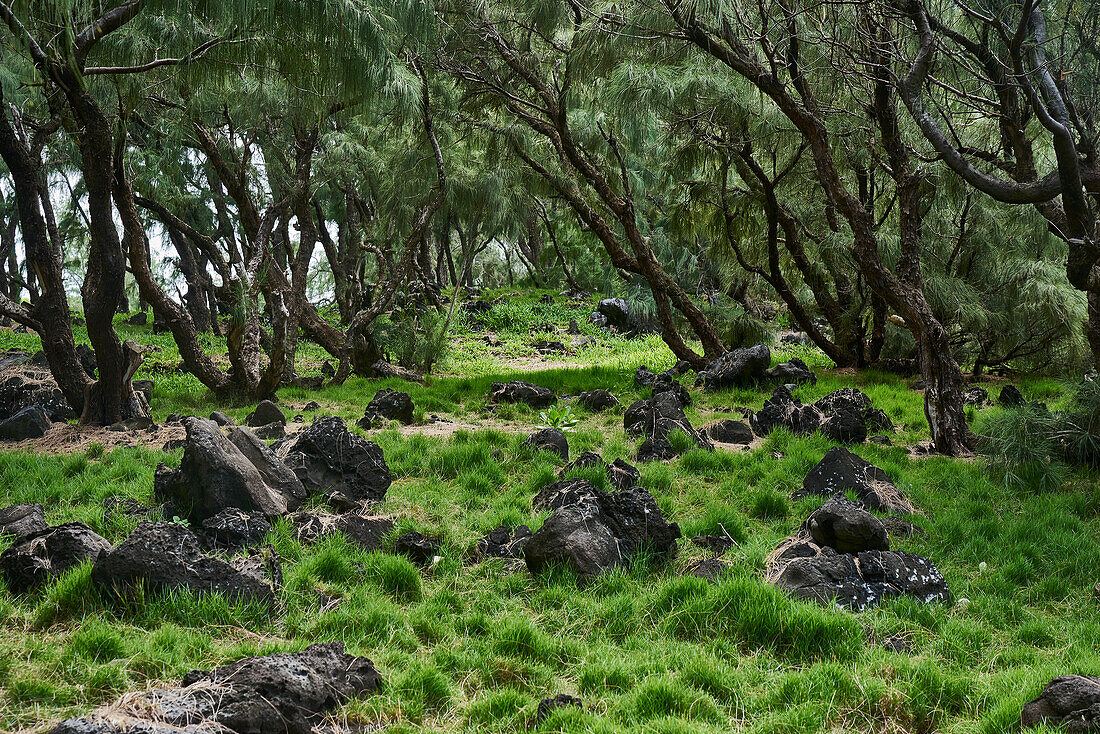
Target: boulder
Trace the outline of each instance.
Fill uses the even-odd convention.
[[[58,576],[87,560],[94,560],[111,548],[110,543],[83,523],[72,522],[39,530],[19,538],[0,555],[0,570],[10,591],[17,594],[30,590]]]
[[[1084,675],[1068,675],[1056,678],[1046,685],[1038,697],[1024,705],[1021,715],[1021,726],[1026,728],[1046,725],[1061,728],[1068,732],[1077,732],[1084,734],[1100,732],[1100,678]]]
[[[652,386],[652,395],[656,395],[662,393],[670,393],[675,396],[681,407],[689,407],[692,403],[692,398],[686,387],[682,383],[671,377],[666,373],[658,375]]]
[[[634,382],[637,387],[652,387],[657,378],[657,374],[651,371],[648,366],[643,364],[636,369],[634,376]]]
[[[605,325],[610,326],[621,332],[630,332],[636,328],[636,323],[631,313],[628,303],[623,298],[610,298],[599,301],[596,308],[596,312],[602,315],[606,321]]]
[[[476,541],[468,556],[471,562],[476,563],[491,558],[523,559],[523,550],[532,533],[527,525],[521,525],[514,529],[507,525],[501,525]]]
[[[883,411],[874,408],[871,399],[863,392],[855,388],[843,388],[829,394],[817,401],[814,405],[825,417],[844,411],[856,414],[867,424],[867,429],[874,431],[893,431],[893,423]]]
[[[270,521],[261,512],[247,512],[234,508],[229,508],[203,521],[199,533],[200,538],[206,547],[224,549],[235,551],[241,549],[260,545],[272,527]]]
[[[547,451],[560,457],[563,461],[567,461],[569,457],[569,448],[567,438],[562,431],[552,428],[546,428],[532,434],[524,441],[523,446],[529,449]]]
[[[127,324],[145,326],[148,322],[148,314],[144,312],[139,312],[134,314],[127,319]]]
[[[557,398],[552,391],[547,388],[531,384],[523,381],[514,380],[506,383],[495,382],[490,385],[489,400],[494,403],[523,403],[537,409],[548,407],[556,402]]]
[[[326,494],[331,491],[339,492],[354,501],[381,502],[391,483],[391,476],[380,447],[349,432],[343,420],[332,415],[315,418],[309,427],[299,432],[279,449],[278,455],[295,473],[309,493]]]
[[[830,497],[838,493],[853,492],[866,509],[895,514],[912,514],[916,511],[914,506],[896,487],[885,472],[842,447],[834,447],[828,451],[819,463],[812,468],[805,478],[802,488],[793,493],[792,500],[796,501],[811,495]]]
[[[222,427],[235,425],[233,420],[223,413],[219,411],[214,411],[209,415],[209,420],[213,421],[217,425]]]
[[[865,510],[861,504],[849,500],[838,494],[830,498],[807,518],[806,524],[810,535],[818,545],[830,547],[844,553],[855,553],[868,550],[889,550],[889,538],[883,522]]]
[[[678,398],[671,391],[656,394],[650,398],[637,401],[628,408],[624,415],[624,428],[628,434],[646,437],[638,451],[639,461],[664,460],[675,458],[676,452],[667,438],[673,431],[679,429],[688,435],[697,447],[713,451],[713,445],[703,432],[695,430],[687,419]]]
[[[675,555],[681,532],[677,523],[668,523],[653,497],[644,489],[637,487],[613,493],[595,490],[573,503],[558,506],[527,542],[524,551],[525,564],[535,574],[552,564],[562,563],[567,565],[583,578],[592,577],[626,562],[643,549],[650,552],[658,559],[668,559]]]
[[[388,517],[365,516],[355,512],[338,515],[314,512],[299,512],[289,516],[299,541],[308,544],[313,543],[325,536],[335,532],[343,533],[350,542],[367,551],[381,550],[385,540],[394,530],[394,521]]]
[[[345,654],[342,642],[313,644],[300,652],[246,658],[210,671],[193,670],[182,679],[180,688],[152,690],[128,695],[119,702],[81,718],[64,721],[51,730],[50,734],[303,734],[344,731],[343,727],[325,726],[324,716],[352,698],[380,690],[384,681],[369,659]]]
[[[1005,385],[1001,390],[998,397],[998,404],[1003,407],[1010,408],[1018,407],[1024,405],[1024,398],[1020,390],[1016,387],[1012,385]]]
[[[230,598],[270,605],[275,602],[274,590],[258,573],[242,570],[227,562],[203,552],[197,535],[182,524],[167,522],[155,523],[146,521],[138,524],[129,537],[115,549],[100,554],[93,567],[92,578],[99,586],[124,597],[139,587],[147,590],[190,589],[198,593],[217,592]]]
[[[583,392],[578,396],[577,401],[579,405],[593,412],[601,412],[617,406],[620,404],[617,398],[607,390],[598,389],[595,390]]]
[[[792,395],[788,387],[782,386],[775,390],[772,396],[765,402],[760,411],[750,415],[749,420],[753,432],[759,436],[768,436],[775,428],[783,427],[796,434],[802,435],[811,433],[819,428],[824,418],[816,407],[804,405]]]
[[[951,600],[951,593],[941,573],[929,559],[909,552],[882,550],[866,550],[851,554],[841,552],[832,547],[818,544],[811,535],[808,521],[791,537],[782,542],[766,561],[765,576],[766,580],[796,597],[824,604],[834,603],[858,611],[874,606],[886,598],[905,595],[926,603]]]
[[[820,426],[820,431],[833,442],[843,444],[861,444],[867,439],[868,430],[867,421],[859,414],[843,407],[838,407],[825,416]]]
[[[278,423],[285,426],[287,422],[286,417],[276,404],[269,400],[263,400],[258,404],[256,409],[248,415],[246,421],[248,426],[254,427],[265,426],[274,423]]]
[[[408,393],[400,392],[390,388],[386,388],[376,393],[366,408],[366,416],[375,415],[387,420],[395,420],[405,425],[413,423],[414,404]]]
[[[63,422],[77,417],[75,413],[54,380],[46,364],[36,365],[31,363],[29,354],[21,352],[14,352],[0,359],[0,419],[6,419],[32,405],[37,405],[46,413],[51,422]],[[94,368],[95,362],[93,355],[91,364],[94,378]]]
[[[19,441],[38,438],[44,435],[51,428],[51,421],[43,408],[37,405],[30,405],[20,410],[13,415],[0,422],[0,440],[11,441]]]
[[[537,511],[555,510],[561,507],[574,504],[594,498],[597,490],[589,480],[580,478],[569,478],[559,480],[546,485],[538,492],[532,500],[532,507]]]
[[[263,453],[245,431],[237,435],[237,441],[262,458],[262,472],[237,445],[223,434],[214,422],[196,417],[187,417],[183,422],[188,436],[179,470],[158,463],[154,480],[154,493],[159,500],[171,502],[180,514],[196,525],[228,508],[235,508],[249,512],[258,511],[269,517],[276,517],[296,508],[304,497],[301,486],[290,481],[285,469],[269,451]],[[268,485],[268,478],[276,483]]]
[[[293,510],[308,498],[308,494],[302,482],[292,470],[282,462],[271,448],[261,440],[258,428],[255,432],[243,427],[234,427],[229,431],[228,439],[248,460],[258,471],[266,484],[281,495],[288,498],[288,510]]]
[[[769,347],[761,344],[751,347],[734,349],[725,353],[712,362],[705,370],[698,374],[704,388],[709,391],[736,386],[741,387],[757,383],[764,378],[771,361],[771,353]]]
[[[286,437],[285,424],[278,422],[273,422],[269,424],[253,427],[252,431],[256,438],[266,441],[272,441]]]
[[[0,510],[0,535],[12,536],[17,540],[31,534],[46,530],[48,526],[45,520],[44,508],[40,503],[15,505]]]
[[[816,384],[817,380],[816,374],[811,371],[804,361],[796,357],[786,362],[767,369],[764,374],[768,379],[775,380],[782,384]]]
[[[405,556],[418,565],[424,567],[430,564],[439,553],[442,545],[439,540],[431,539],[416,531],[411,531],[403,534],[394,542],[394,553]]]
[[[707,435],[716,442],[730,444],[750,444],[754,437],[753,431],[746,422],[729,419],[725,419],[709,425],[703,428]]]

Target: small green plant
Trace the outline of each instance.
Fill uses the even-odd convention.
[[[566,432],[571,432],[579,421],[572,412],[571,406],[555,405],[547,410],[540,412],[539,416],[542,422],[541,428],[551,428]]]

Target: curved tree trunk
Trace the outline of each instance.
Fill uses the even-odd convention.
[[[43,350],[52,373],[66,399],[78,415],[83,412],[85,391],[91,383],[78,358],[71,326],[71,315],[64,285],[60,252],[55,251],[48,236],[47,223],[41,209],[39,171],[40,161],[20,138],[9,120],[0,89],[0,154],[12,175],[22,237],[27,257],[28,272],[35,272],[41,291],[28,312],[42,341]]]

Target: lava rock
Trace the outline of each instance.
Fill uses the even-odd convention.
[[[826,604],[835,603],[859,611],[876,605],[886,598],[905,595],[926,603],[951,600],[951,593],[942,575],[930,560],[916,554],[900,551],[869,550],[853,554],[842,553],[828,546],[820,546],[811,539],[804,524],[800,532],[780,545],[767,561],[765,577],[769,582],[799,598]]]
[[[582,392],[577,399],[578,404],[590,411],[595,412],[601,412],[615,407],[620,404],[618,399],[607,390],[598,389],[596,390]]]
[[[817,401],[814,405],[826,418],[843,410],[860,416],[867,425],[869,431],[893,431],[893,423],[883,411],[874,408],[872,401],[864,392],[854,388],[843,388],[829,394]]]
[[[737,545],[736,541],[727,535],[699,535],[691,538],[691,543],[698,547],[709,551],[716,556],[723,554]]]
[[[716,558],[692,561],[684,570],[682,575],[687,576],[693,576],[704,580],[710,583],[716,583],[720,575],[730,568],[728,564]]]
[[[621,459],[616,459],[611,465],[604,462],[600,456],[593,452],[584,452],[572,462],[568,464],[560,470],[558,475],[559,479],[563,479],[571,472],[577,469],[588,468],[599,468],[605,472],[612,487],[618,490],[628,489],[638,485],[640,481],[640,472],[636,467]]]
[[[771,352],[768,346],[762,344],[751,347],[734,349],[725,353],[712,362],[705,370],[698,374],[704,388],[709,391],[735,386],[745,386],[757,383],[764,378],[771,361]]]
[[[0,535],[12,536],[17,540],[34,533],[42,532],[48,528],[45,518],[44,509],[40,503],[14,505],[0,510]]]
[[[390,388],[386,388],[376,393],[366,409],[367,416],[373,414],[388,420],[395,420],[405,425],[409,425],[413,422],[414,404],[408,393],[400,392]]]
[[[746,422],[726,419],[709,425],[703,429],[710,438],[717,442],[729,444],[750,444],[754,437],[753,431]]]
[[[522,381],[514,380],[506,383],[495,382],[490,385],[489,400],[494,403],[523,403],[535,408],[545,408],[557,402],[557,398],[552,391],[547,388]]]
[[[293,471],[281,461],[274,451],[261,440],[260,429],[253,431],[243,427],[234,427],[229,431],[228,439],[248,460],[258,471],[266,484],[280,494],[288,498],[288,510],[293,510],[308,498],[308,493],[301,481]]]
[[[14,352],[0,359],[0,419],[7,418],[32,405],[36,405],[45,411],[51,422],[63,422],[77,417],[72,408],[54,380],[47,366],[38,367],[32,364],[28,354],[21,352]],[[93,354],[91,361],[94,376],[95,359]]]
[[[327,535],[338,532],[344,534],[350,542],[367,551],[381,550],[387,537],[393,532],[395,525],[390,517],[365,516],[355,512],[338,515],[307,512],[299,512],[291,515],[290,519],[295,529],[298,540],[309,545]]]
[[[868,512],[858,503],[853,502],[838,494],[830,498],[819,508],[810,515],[806,522],[809,533],[817,544],[833,548],[843,553],[855,553],[868,550],[889,550],[889,538],[883,522]]]
[[[769,379],[776,380],[783,384],[816,384],[817,380],[816,374],[811,371],[804,361],[796,357],[786,362],[767,369],[764,374]]]
[[[566,694],[559,693],[553,697],[543,699],[539,704],[537,710],[534,725],[537,727],[557,709],[568,707],[583,707],[582,699]]]
[[[640,365],[636,370],[634,376],[634,382],[637,387],[652,387],[657,378],[657,374],[653,372],[645,365]]]
[[[907,515],[915,513],[915,507],[897,488],[885,472],[842,447],[834,447],[829,450],[818,464],[813,467],[805,478],[802,488],[793,493],[792,500],[796,501],[811,495],[829,497],[852,490],[867,510]]]
[[[868,431],[867,423],[861,415],[845,408],[836,408],[824,418],[820,426],[820,431],[833,442],[844,444],[860,444],[866,440]]]
[[[823,419],[821,412],[813,406],[805,406],[793,396],[788,388],[781,386],[775,390],[772,396],[765,402],[760,411],[750,415],[749,420],[753,432],[759,436],[766,436],[779,427],[783,427],[796,434],[802,435],[810,433],[818,429]]]
[[[338,729],[324,725],[324,715],[354,697],[381,690],[383,680],[369,659],[345,654],[342,642],[313,644],[300,652],[245,658],[209,671],[192,671],[183,678],[179,688],[154,690],[129,695],[122,701],[81,718],[66,720],[51,730],[51,734],[307,734]]]
[[[217,592],[234,599],[272,605],[275,599],[274,590],[259,574],[243,571],[220,559],[203,553],[198,536],[182,524],[141,522],[127,539],[115,549],[100,554],[93,567],[92,578],[101,587],[126,598],[137,587],[152,590],[188,588],[196,592]]]
[[[630,332],[636,328],[636,323],[629,306],[623,298],[610,298],[599,301],[596,308],[596,312],[603,316],[606,321],[604,325],[608,325],[621,332]]]
[[[277,422],[273,422],[265,425],[253,427],[252,432],[257,438],[266,441],[272,441],[280,439],[286,436],[285,424]]]
[[[547,451],[560,457],[563,461],[567,461],[569,457],[569,448],[567,438],[562,431],[552,428],[545,428],[531,435],[524,441],[523,446],[529,449]]]
[[[474,548],[469,552],[469,557],[472,562],[480,562],[489,558],[498,558],[519,559],[523,558],[523,550],[532,533],[528,525],[521,525],[514,529],[506,525],[501,525],[476,541]]]
[[[1100,732],[1100,678],[1083,675],[1069,675],[1056,678],[1046,685],[1038,697],[1024,705],[1021,715],[1021,726],[1027,728],[1045,724],[1060,727],[1069,732],[1091,733]]]
[[[538,511],[555,510],[561,507],[574,504],[596,498],[596,488],[589,480],[581,478],[569,478],[553,482],[544,486],[535,496],[532,500],[532,508]]]
[[[270,521],[260,512],[247,512],[234,508],[229,508],[203,521],[201,526],[200,537],[206,547],[234,550],[260,545],[271,528]]]
[[[558,507],[532,536],[524,548],[524,558],[531,573],[538,573],[551,564],[565,563],[583,578],[590,578],[626,562],[638,552],[647,550],[660,560],[675,556],[681,532],[677,523],[668,523],[653,497],[644,489],[637,487],[612,494],[594,490],[591,496],[576,502]]]
[[[1005,385],[1001,390],[998,397],[998,403],[1003,407],[1012,408],[1024,405],[1024,398],[1020,390],[1016,387],[1012,385]]]
[[[656,394],[650,398],[637,401],[628,408],[624,415],[624,428],[628,434],[645,436],[645,440],[638,450],[638,461],[664,460],[675,458],[676,452],[668,439],[672,431],[679,429],[691,437],[695,445],[706,450],[713,450],[713,445],[703,432],[695,430],[686,417],[679,401],[671,391]]]
[[[391,483],[391,476],[380,447],[349,432],[343,420],[332,416],[317,417],[308,428],[299,432],[278,451],[279,458],[300,478],[308,493],[325,494],[331,491],[340,492],[354,501],[381,502]]]
[[[21,537],[0,555],[0,570],[10,590],[17,594],[30,590],[56,577],[90,559],[94,560],[111,548],[110,543],[83,523],[74,522],[46,528]]]
[[[692,403],[692,399],[690,394],[684,385],[671,377],[666,373],[661,373],[654,382],[652,388],[652,395],[656,395],[662,393],[670,393],[675,396],[681,407],[689,407]]]
[[[421,567],[427,567],[439,553],[441,546],[440,541],[428,538],[416,531],[411,531],[402,535],[395,541],[394,550],[396,554],[405,556]]]
[[[127,323],[131,325],[138,325],[143,326],[148,323],[148,314],[144,312],[139,312],[134,314],[127,319]]]
[[[209,415],[209,420],[222,427],[235,425],[234,421],[225,414],[219,411],[214,411]]]
[[[963,392],[963,401],[964,405],[974,406],[979,407],[985,404],[988,400],[988,391],[983,388],[976,387]]]
[[[19,441],[38,438],[44,435],[51,428],[51,421],[43,408],[37,405],[30,405],[20,410],[13,415],[0,422],[0,440],[11,441]]]
[[[263,400],[258,404],[256,409],[248,415],[246,421],[248,426],[254,427],[265,426],[274,423],[278,423],[285,426],[287,422],[286,416],[282,412],[275,403],[269,400]]]
[[[212,421],[190,416],[183,421],[188,436],[179,470],[158,463],[154,479],[154,494],[161,500],[171,502],[194,526],[228,508],[235,508],[250,512],[259,511],[269,517],[276,517],[296,508],[304,498],[304,488],[290,480],[288,472],[269,450],[263,451],[254,436],[242,430],[237,435],[237,443],[226,437]],[[236,444],[245,445],[252,456],[259,457],[259,468]]]

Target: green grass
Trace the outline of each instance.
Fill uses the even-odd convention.
[[[524,450],[520,443],[539,421],[537,411],[514,405],[489,413],[484,395],[493,379],[527,379],[569,396],[594,387],[610,388],[626,405],[644,395],[631,384],[634,367],[646,361],[656,370],[672,363],[671,355],[651,339],[634,342],[599,336],[600,358],[587,351],[567,357],[589,366],[520,372],[484,349],[453,349],[443,372],[425,386],[358,380],[318,392],[290,389],[279,394],[286,407],[317,399],[323,411],[357,419],[375,391],[389,385],[411,392],[421,417],[433,413],[491,427],[434,438],[389,428],[368,432],[382,447],[395,478],[382,509],[397,518],[398,533],[412,528],[443,539],[442,561],[427,571],[385,552],[363,552],[338,535],[304,548],[281,523],[269,538],[284,562],[285,582],[275,615],[217,597],[176,592],[125,605],[102,598],[85,564],[25,597],[0,590],[0,730],[45,731],[54,722],[110,701],[123,692],[177,680],[193,668],[209,668],[240,656],[298,649],[314,641],[339,640],[376,663],[388,683],[382,694],[349,703],[342,713],[352,722],[387,725],[389,731],[518,732],[533,726],[538,700],[563,691],[583,696],[585,708],[557,710],[537,730],[575,732],[1000,732],[1017,730],[1020,707],[1054,676],[1071,672],[1100,674],[1100,601],[1093,593],[1100,561],[1100,502],[1094,477],[1077,473],[1057,492],[1008,486],[979,460],[911,457],[906,446],[928,438],[919,394],[894,375],[832,373],[820,353],[784,350],[775,359],[798,354],[820,369],[820,382],[797,392],[807,402],[848,385],[864,388],[900,427],[893,446],[861,445],[855,452],[886,470],[922,510],[914,521],[926,534],[894,541],[896,547],[932,557],[963,604],[931,607],[900,599],[859,615],[792,600],[761,580],[766,555],[821,501],[809,498],[793,505],[787,497],[830,446],[824,438],[776,431],[753,451],[707,453],[693,448],[671,463],[642,466],[643,483],[685,534],[728,532],[739,544],[724,557],[732,566],[716,585],[678,575],[687,563],[707,555],[684,539],[679,557],[666,567],[641,561],[582,586],[564,571],[536,577],[497,561],[467,566],[464,555],[478,537],[501,524],[541,523],[529,500],[563,464],[556,456]],[[0,503],[42,502],[52,523],[80,519],[115,543],[125,538],[136,522],[102,512],[103,498],[120,494],[150,505],[156,463],[177,463],[180,456],[146,448],[106,448],[93,443],[84,454],[65,456],[0,453]],[[537,322],[575,318],[563,303],[535,310],[536,293],[496,307],[490,314],[504,351],[523,356]],[[586,449],[629,459],[638,443],[622,434],[622,409],[596,415],[575,408],[580,423],[569,436],[573,456]],[[216,406],[189,375],[168,375],[149,364],[157,384],[154,414],[224,409],[240,421],[253,405]],[[688,416],[697,425],[729,416],[716,408],[760,407],[768,391],[743,389],[707,394],[696,391]],[[1025,395],[1060,406],[1067,393],[1057,380],[1023,380]],[[912,655],[891,653],[871,643],[895,634],[910,640]],[[321,612],[320,593],[343,600],[335,609]],[[477,337],[464,318],[458,336],[471,346]],[[30,338],[4,331],[0,346],[13,346]],[[152,342],[148,330],[120,326],[126,335]],[[977,410],[979,429],[1000,410]],[[178,359],[162,336],[163,361]],[[321,356],[303,344],[307,361]]]

